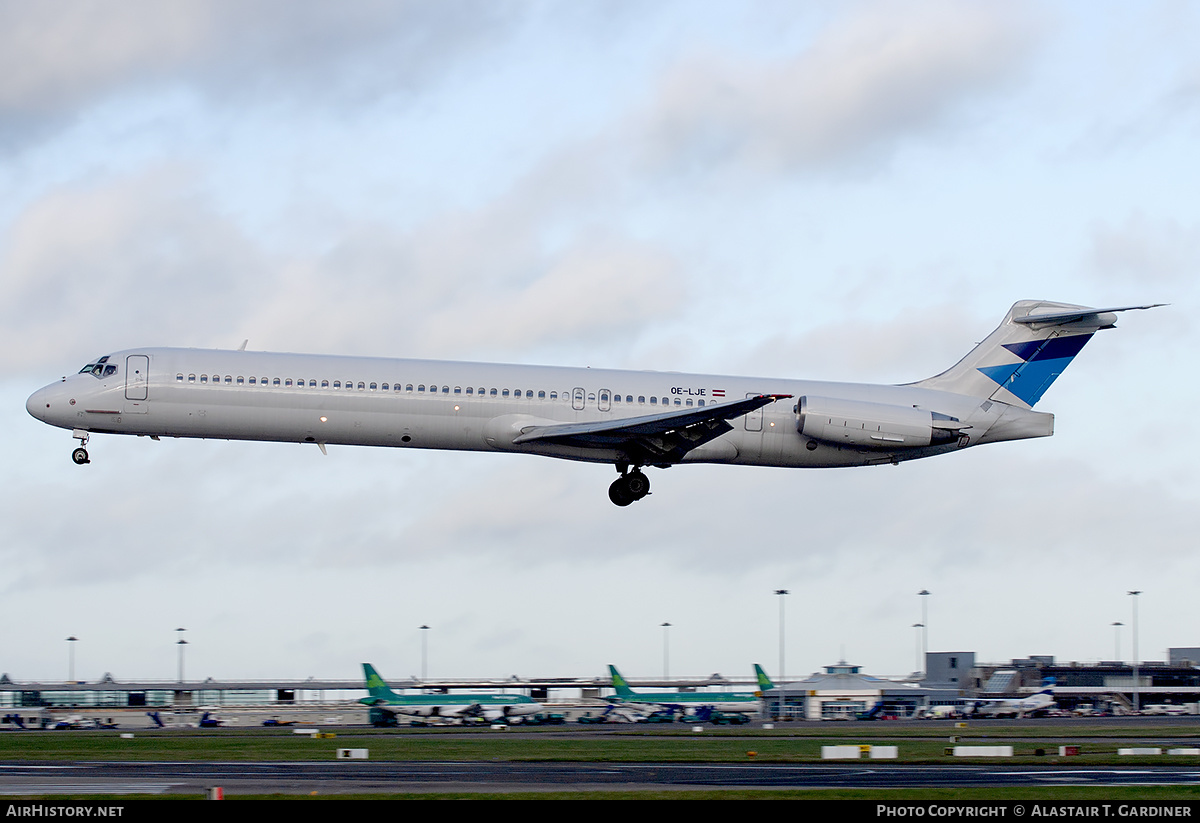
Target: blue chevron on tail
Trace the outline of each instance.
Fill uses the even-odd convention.
[[[1092,337],[1091,332],[1063,337],[1051,337],[1044,340],[1005,344],[1003,348],[1011,352],[1020,360],[1016,363],[981,367],[977,369],[1032,408],[1053,382]]]

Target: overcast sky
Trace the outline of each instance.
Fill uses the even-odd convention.
[[[499,2],[124,0],[0,1],[0,341],[11,356],[0,378],[0,420],[9,436],[0,470],[0,671],[17,680],[65,679],[71,634],[79,679],[175,677],[177,627],[187,628],[187,677],[356,677],[364,660],[391,678],[420,673],[421,624],[427,624],[432,677],[601,676],[610,662],[634,679],[663,674],[663,621],[670,621],[670,674],[748,676],[755,661],[778,674],[779,588],[786,588],[786,675],[806,674],[844,658],[879,676],[913,671],[922,588],[928,591],[930,649],[974,652],[985,662],[1042,654],[1082,662],[1131,656],[1131,589],[1140,590],[1140,657],[1165,660],[1167,647],[1200,645],[1198,507],[1196,274],[1200,271],[1200,6],[1182,2]],[[70,463],[71,437],[26,415],[26,396],[99,355],[132,346],[175,345],[421,357],[902,383],[943,371],[995,327],[1014,300],[1035,298],[1102,306],[1166,302],[1098,335],[1037,406],[1058,416],[1054,438],[990,446],[902,466],[822,471],[687,465],[653,473],[654,495],[623,510],[607,501],[613,468],[526,456],[383,450],[95,436],[88,467]]]

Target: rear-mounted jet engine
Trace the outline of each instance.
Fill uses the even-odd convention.
[[[917,448],[953,443],[967,425],[950,416],[920,408],[833,398],[802,396],[799,403],[797,429],[804,436],[825,442],[849,447],[889,450],[900,448]]]

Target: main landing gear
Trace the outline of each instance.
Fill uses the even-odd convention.
[[[609,492],[610,499],[615,505],[624,507],[650,494],[650,482],[644,473],[636,466],[631,472],[625,467],[618,467],[622,475],[610,485]]]
[[[81,441],[81,445],[72,452],[72,459],[75,464],[82,465],[90,463],[89,455],[85,447],[90,437],[86,433],[76,432],[75,437]]]

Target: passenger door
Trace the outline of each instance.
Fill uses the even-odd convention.
[[[124,413],[146,413],[148,394],[148,379],[149,357],[145,355],[129,355],[126,359],[125,394]]]

